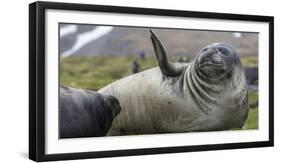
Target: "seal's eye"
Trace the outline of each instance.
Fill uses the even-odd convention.
[[[205,48],[201,51],[204,52],[205,52],[209,49],[207,48]]]
[[[222,54],[227,55],[229,55],[229,53],[228,49],[224,48],[220,48],[218,49]]]

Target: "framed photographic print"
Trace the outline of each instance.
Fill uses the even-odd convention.
[[[273,146],[273,58],[274,54],[273,29],[273,17],[267,16],[246,15],[140,8],[48,2],[36,2],[29,5],[29,80],[29,158],[35,161],[44,161],[91,158],[138,155],[183,152],[244,148]]]

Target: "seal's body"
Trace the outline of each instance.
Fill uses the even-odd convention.
[[[243,69],[238,55],[230,46],[223,44],[212,44],[202,49],[194,61],[186,64],[172,64],[168,62],[164,47],[157,36],[152,31],[152,41],[154,46],[159,67],[153,68],[134,75],[129,76],[119,80],[101,89],[99,92],[117,97],[122,108],[120,115],[114,121],[112,127],[108,134],[109,135],[146,134],[183,132],[224,130],[234,128],[241,128],[246,120],[248,112],[247,87]]]
[[[73,138],[86,137],[101,136],[105,136],[107,132],[110,128],[113,120],[119,113],[121,108],[118,101],[115,97],[103,95],[94,91],[73,88],[61,86],[60,89],[60,97],[59,104],[60,102],[59,111],[59,128],[60,138]]]

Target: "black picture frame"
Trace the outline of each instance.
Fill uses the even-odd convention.
[[[183,152],[215,150],[244,148],[263,147],[274,146],[274,121],[273,116],[274,92],[274,68],[274,18],[270,16],[244,15],[219,13],[201,12],[171,10],[144,8],[123,7],[111,6],[94,5],[82,4],[60,3],[51,2],[35,2],[29,5],[29,159],[36,161],[50,161],[61,160],[80,159],[93,158],[108,157],[125,156],[140,155]],[[179,17],[206,18],[209,19],[234,20],[261,22],[269,22],[269,78],[269,131],[269,141],[264,141],[241,143],[218,144],[172,147],[160,147],[145,149],[141,149],[106,151],[75,153],[71,153],[45,154],[45,89],[46,91],[45,82],[45,20],[46,16],[45,13],[47,9],[77,11],[88,11],[131,14],[168,16]]]

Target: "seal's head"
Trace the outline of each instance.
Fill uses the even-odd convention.
[[[202,49],[200,51],[197,57],[196,62],[197,67],[201,73],[205,76],[209,78],[220,78],[226,75],[231,73],[236,65],[241,64],[237,51],[229,45],[221,43],[215,43],[208,45]]]
[[[113,119],[120,113],[121,109],[121,107],[119,101],[116,97],[109,95],[102,95],[105,101],[107,106],[111,109],[112,117]]]

